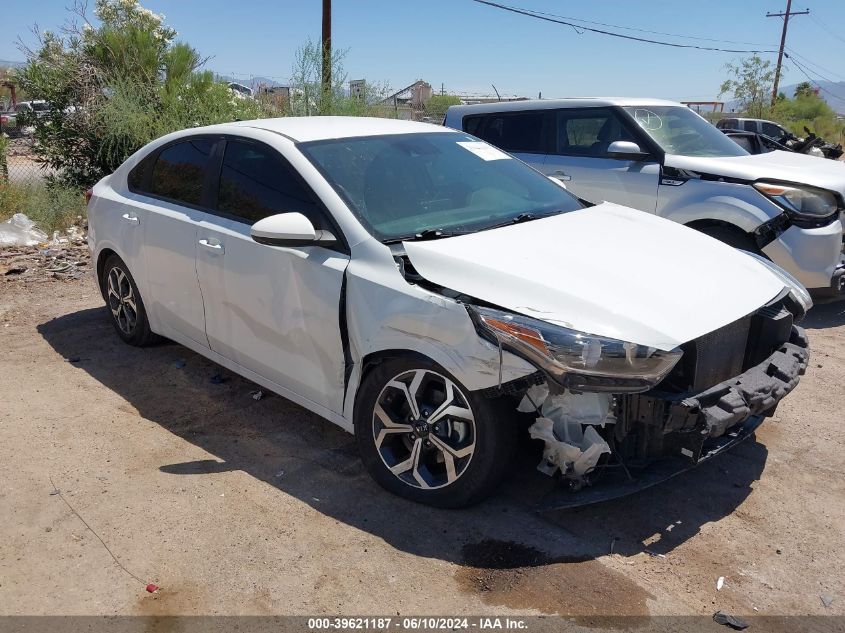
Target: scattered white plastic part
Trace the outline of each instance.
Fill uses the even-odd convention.
[[[0,224],[0,246],[33,246],[46,241],[48,237],[46,233],[36,228],[35,222],[31,220],[23,213],[16,213],[8,220]]]
[[[529,435],[534,439],[539,439],[545,442],[543,459],[538,466],[538,470],[552,476],[559,468],[565,476],[579,478],[595,466],[602,454],[610,452],[610,448],[591,425],[584,432],[580,423],[574,422],[562,423],[540,416],[529,429]]]
[[[721,591],[723,587],[725,582],[725,578],[722,576],[720,576],[717,581],[716,586],[717,591]]]
[[[516,410],[523,413],[532,413],[538,411],[545,401],[549,394],[549,387],[545,384],[531,386],[526,392]]]
[[[264,395],[263,390],[258,390],[250,392],[250,396],[251,395],[253,399],[257,401],[262,399]]]

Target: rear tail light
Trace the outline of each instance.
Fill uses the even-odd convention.
[[[85,195],[86,205],[89,204],[93,194],[93,189],[89,189],[85,191]]]

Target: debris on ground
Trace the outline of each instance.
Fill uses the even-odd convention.
[[[252,396],[253,400],[257,401],[262,399],[264,396],[263,390],[258,390],[250,392],[251,397]]]
[[[825,608],[829,608],[835,599],[832,596],[828,595],[819,595],[820,599],[822,603]]]
[[[724,585],[725,581],[725,577],[721,576],[717,579],[716,586],[717,591],[721,591]]]
[[[717,611],[713,616],[713,620],[718,624],[728,626],[736,630],[743,630],[749,626],[747,622],[740,617],[724,613],[721,611]]]
[[[34,222],[22,213],[16,213],[8,220],[0,224],[0,245],[7,246],[34,246],[47,240],[47,234],[36,227]]]
[[[145,588],[147,592],[152,593],[153,593],[159,590],[161,588],[156,585],[152,583],[148,583]]]
[[[47,235],[35,227],[33,222],[24,214],[15,214],[11,219],[0,224],[0,278],[4,281],[33,281],[68,280],[78,279],[89,273],[90,253],[86,242],[84,220],[80,217],[77,224],[70,227],[64,236],[54,231],[53,239],[49,241]]]

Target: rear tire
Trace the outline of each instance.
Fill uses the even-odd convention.
[[[512,410],[512,403],[486,397],[469,391],[439,365],[422,356],[410,355],[383,361],[365,376],[357,397],[355,411],[355,435],[362,461],[374,480],[390,492],[417,502],[437,507],[456,508],[474,504],[491,494],[509,470],[515,449],[517,425],[504,413]]]
[[[151,331],[144,304],[135,282],[127,266],[119,256],[112,254],[105,262],[100,282],[102,294],[105,299],[112,323],[119,337],[128,344],[140,347],[148,346],[159,341],[160,337]]]

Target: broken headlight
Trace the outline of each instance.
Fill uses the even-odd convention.
[[[826,219],[836,213],[839,207],[837,198],[832,192],[825,190],[807,186],[802,187],[766,182],[758,182],[753,185],[755,189],[787,210],[789,214],[796,218],[812,221],[818,221]]]
[[[621,393],[646,391],[660,382],[671,370],[683,355],[680,349],[665,351],[615,339],[584,333],[524,316],[484,307],[468,306],[471,317],[479,333],[486,338],[531,362],[561,386],[577,391]]]

